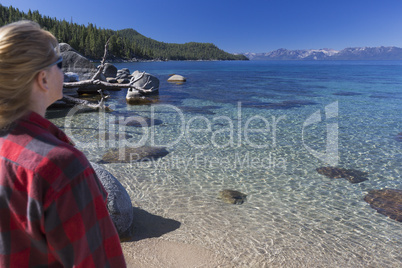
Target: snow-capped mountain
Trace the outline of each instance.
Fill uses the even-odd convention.
[[[339,51],[332,49],[326,49],[328,48],[320,49],[296,50],[280,49],[266,53],[242,53],[251,60],[402,60],[402,48],[394,47],[385,47],[364,47],[346,48]]]

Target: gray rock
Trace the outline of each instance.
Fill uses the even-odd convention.
[[[129,88],[126,95],[126,100],[127,104],[134,105],[145,105],[155,103],[157,102],[157,100],[144,96],[136,90],[131,88]]]
[[[90,162],[105,189],[108,193],[107,204],[108,211],[120,237],[124,236],[124,233],[128,230],[131,225],[133,221],[133,209],[132,205],[131,200],[127,192],[120,182],[110,173],[100,165]]]
[[[109,77],[105,79],[107,80],[106,81],[110,83],[118,83],[118,80],[115,78]]]
[[[186,80],[186,78],[180,75],[173,74],[175,75],[170,76],[167,81],[170,82],[185,82]]]
[[[132,75],[131,82],[138,79],[140,79],[133,84],[136,87],[148,90],[152,89],[153,92],[159,90],[159,86],[160,82],[158,78],[148,73],[144,73],[137,71],[133,72]],[[142,77],[141,78],[141,79],[138,78]]]
[[[132,100],[135,100],[142,97],[141,93],[137,90],[133,88],[128,88],[127,91],[126,97],[126,101],[129,102]]]
[[[79,81],[79,77],[78,74],[71,72],[68,72],[64,73],[64,82],[77,82]]]
[[[347,179],[349,182],[354,183],[359,183],[368,180],[367,177],[368,173],[353,169],[348,169],[336,167],[331,167],[327,166],[329,167],[321,167],[316,169],[318,173],[326,176],[326,177],[334,179],[343,178]]]
[[[104,164],[111,163],[128,163],[148,161],[152,161],[152,162],[169,154],[165,147],[149,146],[143,146],[134,148],[128,147],[112,148],[107,151],[102,157],[102,158],[98,163]]]
[[[103,71],[103,73],[106,78],[110,77],[115,78],[117,74],[117,69],[114,65],[109,63],[105,63]]]
[[[130,78],[130,75],[126,73],[121,73],[117,76],[115,76],[119,78],[117,79],[121,79]]]
[[[226,189],[221,191],[220,191],[218,195],[218,198],[222,199],[225,203],[234,204],[243,204],[246,200],[247,195],[242,193],[238,191]]]
[[[61,54],[63,58],[63,72],[73,72],[78,74],[80,80],[86,80],[92,78],[95,73],[96,73],[97,69],[93,63],[92,63],[86,58],[73,49],[71,46],[65,43],[61,43],[60,48]]]
[[[117,79],[117,82],[120,84],[126,84],[130,83],[130,80],[128,78],[125,78],[121,79]]]
[[[69,44],[65,43],[61,43],[60,42],[59,47],[61,53],[69,51],[77,52],[78,53],[75,49],[72,48]]]
[[[117,70],[116,77],[116,79],[130,79],[131,77],[130,70],[127,68],[122,68],[124,69]]]

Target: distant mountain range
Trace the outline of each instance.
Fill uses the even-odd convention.
[[[346,48],[339,51],[325,48],[323,49],[296,50],[280,49],[266,53],[241,53],[251,60],[402,60],[402,48],[392,46],[388,47],[380,46],[382,47],[364,47]]]

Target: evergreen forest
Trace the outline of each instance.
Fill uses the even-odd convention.
[[[211,43],[203,43],[191,42],[183,44],[168,43],[160,42],[144,36],[133,29],[114,30],[99,28],[91,23],[86,26],[63,20],[59,20],[42,15],[37,11],[30,10],[26,13],[22,12],[17,8],[11,6],[5,7],[0,4],[0,26],[24,19],[35,21],[43,28],[51,32],[57,38],[60,43],[67,43],[81,54],[89,59],[97,61],[103,57],[105,44],[109,40],[108,54],[109,56],[107,60],[113,61],[122,60],[249,60],[243,55],[236,55],[223,51]]]

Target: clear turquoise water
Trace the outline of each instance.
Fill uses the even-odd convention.
[[[395,267],[402,266],[402,224],[377,213],[363,199],[370,189],[393,188],[402,189],[401,143],[394,138],[402,130],[402,62],[251,62],[161,62],[116,64],[117,68],[145,71],[158,77],[161,81],[159,102],[153,105],[131,106],[125,103],[125,91],[112,92],[107,104],[116,110],[113,114],[85,113],[75,114],[68,126],[63,118],[51,119],[74,138],[78,147],[93,161],[98,161],[111,144],[101,143],[94,138],[99,128],[110,130],[109,120],[122,116],[140,115],[161,120],[161,124],[146,128],[126,127],[132,138],[128,141],[131,145],[142,142],[148,145],[166,145],[170,154],[156,161],[106,164],[106,168],[120,180],[131,196],[133,204],[152,214],[181,222],[181,228],[163,235],[164,239],[199,245],[229,258],[239,267]],[[357,169],[369,173],[367,181],[353,185],[344,179],[329,179],[317,173],[316,169],[336,160],[338,167]],[[234,189],[248,194],[247,202],[242,205],[229,205],[216,198],[221,189]],[[167,79],[172,72],[187,77],[187,82],[180,85],[168,83]],[[336,150],[335,158],[328,159],[317,157],[317,153],[326,154],[328,148]]]

